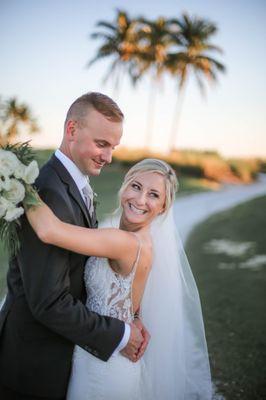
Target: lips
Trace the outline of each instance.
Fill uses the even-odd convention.
[[[146,210],[142,210],[136,207],[131,203],[129,203],[129,209],[133,212],[138,215],[142,215],[146,213],[147,212]]]
[[[93,161],[98,168],[102,168],[105,164],[106,163],[102,163],[95,161],[97,160],[93,160]]]

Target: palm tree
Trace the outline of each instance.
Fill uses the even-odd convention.
[[[172,39],[169,30],[169,21],[161,16],[153,22],[142,17],[137,19],[137,39],[138,45],[136,69],[134,72],[133,77],[136,82],[147,73],[151,73],[151,87],[149,101],[149,107],[147,115],[146,140],[146,148],[150,145],[152,136],[154,117],[154,112],[157,88],[157,84],[161,79],[162,76],[165,71],[165,62],[167,58],[167,52],[172,43]]]
[[[113,61],[103,81],[107,81],[111,76],[115,83],[115,91],[119,90],[118,89],[122,73],[125,72],[129,75],[131,83],[135,86],[146,73],[152,73],[152,78],[149,105],[149,110],[147,116],[147,123],[146,146],[150,144],[152,131],[154,106],[155,104],[155,84],[160,78],[163,72],[170,37],[168,29],[168,21],[164,18],[159,18],[154,21],[150,21],[142,17],[135,19],[131,19],[125,11],[117,10],[116,18],[113,24],[105,21],[98,21],[97,26],[104,29],[104,31],[95,32],[90,36],[94,39],[102,39],[103,43],[98,49],[95,57],[87,64],[90,66],[99,60],[108,57],[112,57]]]
[[[91,38],[96,39],[101,38],[103,41],[102,45],[98,48],[96,56],[89,62],[88,67],[89,67],[97,61],[107,57],[112,57],[113,59],[111,66],[104,79],[104,82],[111,78],[114,80],[114,89],[117,91],[119,87],[120,80],[122,72],[127,72],[132,79],[133,85],[135,82],[133,70],[135,69],[135,64],[137,61],[137,54],[136,25],[136,21],[131,19],[126,12],[118,9],[115,21],[112,23],[105,21],[99,21],[96,26],[105,30],[92,33]]]
[[[2,145],[8,142],[12,143],[21,132],[25,128],[29,134],[36,133],[39,129],[37,125],[36,120],[32,117],[31,112],[28,106],[21,103],[19,104],[16,98],[12,98],[4,102],[2,102],[0,106],[0,123],[1,121],[0,130],[0,142]]]
[[[191,17],[184,13],[181,18],[169,21],[172,28],[172,39],[175,43],[177,51],[169,53],[164,66],[178,82],[179,90],[179,97],[176,105],[170,138],[170,150],[173,150],[176,142],[177,128],[184,99],[185,90],[185,86],[191,73],[195,76],[202,94],[205,92],[204,79],[214,82],[217,80],[217,72],[225,72],[225,66],[208,54],[214,51],[222,53],[221,48],[211,43],[210,40],[217,31],[217,27],[212,23],[207,20],[196,17]]]

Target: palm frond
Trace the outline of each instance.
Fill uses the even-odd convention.
[[[202,73],[198,70],[194,70],[194,75],[196,79],[198,86],[202,96],[205,97],[206,93],[205,84],[204,86],[203,80],[201,74]]]
[[[213,58],[209,56],[203,54],[199,56],[196,57],[200,60],[205,60],[209,61],[209,62],[211,66],[216,68],[217,69],[221,72],[226,72],[226,68],[225,65]]]
[[[110,23],[106,21],[100,21],[98,22],[97,22],[96,26],[99,27],[101,27],[109,29],[113,31],[114,32],[116,32],[116,27],[115,25]]]
[[[112,35],[104,33],[105,32],[95,32],[91,34],[91,38],[96,39],[100,38],[101,39],[105,39],[109,41],[115,40],[114,39],[114,37]]]

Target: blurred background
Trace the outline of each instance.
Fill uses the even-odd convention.
[[[167,160],[174,167],[179,177],[180,187],[177,202],[189,196],[224,194],[228,189],[228,207],[218,207],[215,215],[206,215],[204,222],[191,224],[190,234],[186,239],[186,248],[201,296],[214,383],[214,399],[266,399],[265,376],[266,347],[265,340],[266,329],[265,314],[266,247],[265,240],[266,216],[265,176],[266,168],[266,53],[265,49],[266,27],[266,3],[262,0],[213,1],[209,0],[122,1],[48,0],[44,1],[22,0],[0,0],[0,144],[31,140],[40,167],[60,144],[66,112],[71,103],[82,94],[89,91],[101,91],[116,100],[126,117],[123,138],[114,155],[114,160],[93,183],[98,196],[98,215],[100,219],[116,207],[116,194],[125,173],[133,163],[150,155]],[[4,296],[7,256],[1,243],[0,295]],[[235,192],[243,189],[242,204],[228,209]],[[200,197],[194,197],[193,207],[200,213]],[[186,204],[182,210],[183,215],[191,213]]]

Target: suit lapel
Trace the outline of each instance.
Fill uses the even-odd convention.
[[[77,203],[81,209],[87,222],[89,226],[92,226],[92,221],[87,208],[85,204],[77,186],[73,179],[67,170],[64,166],[57,158],[54,154],[49,161],[49,163],[51,166],[57,173],[62,181],[67,185],[69,194]]]

